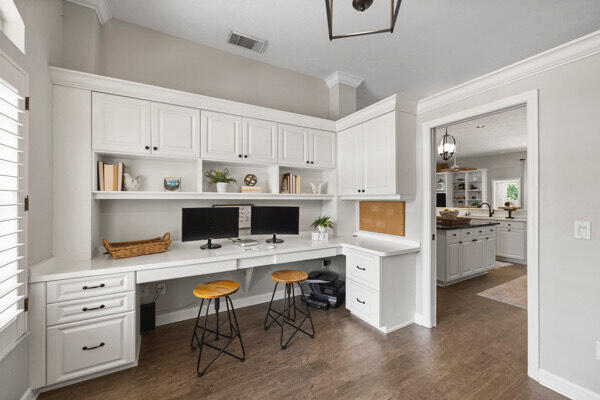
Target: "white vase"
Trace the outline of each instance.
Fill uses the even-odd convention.
[[[313,231],[311,236],[313,241],[317,241],[328,240],[328,233],[323,230],[323,232],[320,228],[318,231]]]
[[[217,192],[220,193],[226,193],[227,191],[227,183],[225,182],[218,182],[217,184],[216,182],[217,188]]]

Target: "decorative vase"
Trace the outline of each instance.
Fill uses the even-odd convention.
[[[218,182],[216,183],[217,187],[217,192],[220,193],[226,193],[227,191],[227,183],[225,182]]]
[[[312,234],[312,240],[317,241],[324,240],[328,240],[328,233],[326,232],[326,228],[322,226],[317,226],[317,231],[313,231]]]

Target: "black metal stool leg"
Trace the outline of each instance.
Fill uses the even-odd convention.
[[[200,371],[200,365],[205,336],[208,317],[211,300],[209,298],[209,300],[206,311],[205,316],[201,340],[199,344],[199,354],[197,364],[197,372],[198,376],[203,376],[208,366],[204,369],[205,370]],[[197,339],[197,334],[196,337]]]
[[[220,304],[220,300],[219,298],[215,298],[214,304],[216,317],[216,328],[215,333],[216,339],[214,340],[218,341],[219,339],[219,314]]]
[[[194,343],[194,339],[198,339],[197,338],[196,330],[198,326],[198,322],[201,315],[202,308],[204,303],[204,299],[202,299],[198,314],[195,323],[192,337],[191,341],[190,346],[192,349],[195,349]]]
[[[281,314],[281,328],[280,341],[280,345],[281,349],[285,349],[287,345],[287,342],[285,346],[284,347],[283,341],[285,321],[286,309],[286,302],[289,302],[289,291],[288,284],[286,284],[286,289],[285,287],[284,294],[283,311]],[[288,311],[289,313],[289,308]]]
[[[308,302],[304,302],[310,323],[312,332],[313,333],[308,335],[312,338],[310,339],[314,338],[315,334],[314,326],[313,323],[309,308]],[[302,294],[302,287],[299,282],[298,285],[300,288]]]
[[[226,296],[226,304],[228,300],[231,305],[231,310],[234,318],[236,335],[239,339],[242,351],[242,357],[239,361],[245,361],[245,349],[244,347],[240,329],[238,324],[237,317],[235,313],[235,310],[232,301],[229,296]],[[230,325],[233,331],[233,325],[231,325],[231,319],[230,321]],[[232,341],[234,337],[232,331]]]
[[[265,318],[264,327],[265,331],[269,329],[269,328],[272,324],[274,322],[271,322],[271,324],[267,325],[268,320],[269,316],[275,320],[270,314],[272,310],[272,305],[276,291],[276,290],[278,286],[278,282],[276,282],[272,295],[269,305],[269,307]]]

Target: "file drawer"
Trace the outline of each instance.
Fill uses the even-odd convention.
[[[102,296],[86,299],[82,299],[50,304],[47,307],[47,325],[49,326],[79,321],[99,317],[108,316],[113,314],[122,313],[134,310],[135,299],[134,292]]]
[[[376,326],[379,326],[379,293],[350,280],[347,280],[346,285],[346,305],[347,309],[356,314],[363,319]]]
[[[66,324],[48,328],[47,333],[47,381],[48,385],[88,375],[130,363],[135,362],[135,312],[129,312],[108,317],[98,318],[88,321]]]
[[[135,283],[133,273],[123,273],[119,274],[103,275],[89,277],[47,282],[47,303],[79,299],[83,299],[110,294],[131,291],[133,291]]]
[[[380,257],[358,252],[349,252],[346,256],[346,276],[350,279],[356,280],[378,291],[380,287]]]

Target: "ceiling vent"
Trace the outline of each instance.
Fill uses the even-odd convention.
[[[261,53],[264,49],[267,43],[267,41],[236,32],[232,31],[228,38],[228,44],[241,47],[252,51],[257,53]]]

